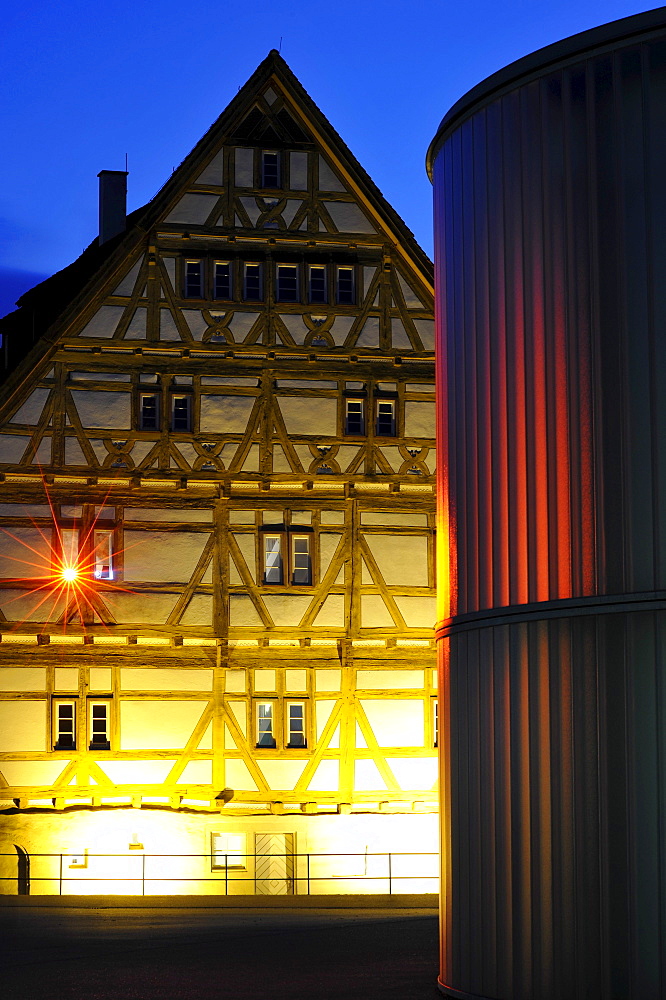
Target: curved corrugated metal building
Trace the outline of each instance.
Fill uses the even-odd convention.
[[[440,463],[440,651],[446,736],[442,761],[444,870],[441,989],[447,996],[552,1000],[658,1000],[666,992],[666,7],[574,36],[518,61],[477,86],[448,112],[429,150],[428,165],[435,187],[436,265],[439,291]]]

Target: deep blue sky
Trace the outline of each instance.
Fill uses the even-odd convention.
[[[129,159],[129,211],[149,201],[273,46],[279,48],[295,74],[426,249],[431,255],[431,190],[423,167],[427,147],[447,109],[474,84],[518,57],[573,33],[650,8],[629,0],[467,0],[386,0],[380,3],[345,0],[255,0],[251,3],[118,0],[95,3],[90,0],[30,0],[5,6],[0,44],[0,133],[5,147],[0,162],[0,316],[12,309],[17,295],[76,258],[97,233],[97,173],[102,169],[124,169],[126,152]]]

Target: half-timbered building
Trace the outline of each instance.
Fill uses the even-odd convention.
[[[400,853],[436,851],[436,683],[434,675],[434,397],[432,267],[413,237],[276,52],[272,52],[150,203],[124,218],[125,173],[105,171],[100,175],[100,235],[75,263],[21,297],[18,310],[2,321],[4,381],[0,421],[0,825],[4,891],[50,892],[276,892],[385,891],[433,887],[434,858],[399,858]]]

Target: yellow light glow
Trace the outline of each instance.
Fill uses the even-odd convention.
[[[74,582],[78,576],[78,571],[76,567],[71,566],[67,566],[62,569],[61,575],[64,581],[68,583]]]

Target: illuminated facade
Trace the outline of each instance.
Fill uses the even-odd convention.
[[[665,871],[666,710],[663,660],[666,635],[666,506],[664,470],[666,383],[663,290],[666,286],[666,203],[662,194],[666,151],[666,15],[663,7],[568,39],[509,66],[471,91],[446,116],[429,152],[436,211],[436,270],[441,296],[439,429],[441,433],[441,558],[452,584],[440,607],[438,633],[443,680],[443,798],[442,993],[455,997],[569,1000],[631,998],[657,1000],[666,996]]]
[[[352,854],[332,867],[348,882],[311,882],[311,891],[385,891],[388,880],[378,851],[436,851],[436,688],[434,668],[434,373],[431,265],[403,224],[280,58],[273,51],[152,201],[123,222],[124,174],[102,171],[101,237],[76,262],[21,298],[20,309],[2,322],[7,367],[0,423],[0,781],[4,891],[30,891],[302,892],[305,853]],[[435,889],[434,880],[404,879],[393,890]],[[429,857],[410,864],[414,875],[435,871]],[[195,854],[191,862],[150,856]],[[310,876],[333,874],[322,860]]]

